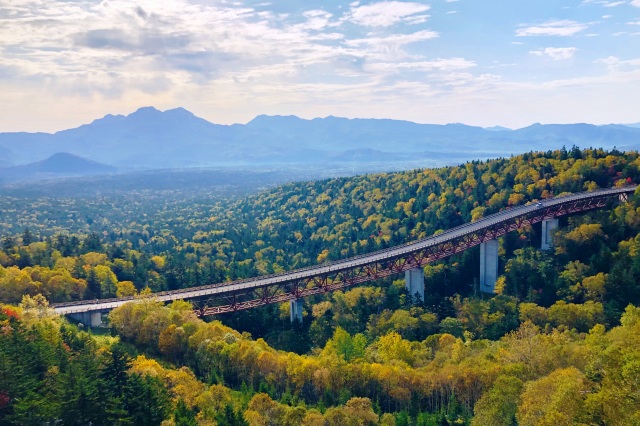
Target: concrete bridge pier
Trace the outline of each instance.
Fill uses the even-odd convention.
[[[488,293],[494,293],[496,281],[498,276],[498,250],[499,244],[497,240],[491,240],[481,243],[480,248],[480,291]]]
[[[97,312],[85,312],[68,314],[69,317],[81,323],[86,327],[98,327],[102,325],[102,313],[98,311]]]
[[[301,322],[303,321],[303,299],[301,298],[290,300],[290,319],[292,323],[297,320]]]
[[[414,303],[419,298],[420,303],[424,301],[424,271],[422,267],[415,268],[405,271],[405,286],[412,298]]]
[[[552,249],[553,245],[552,235],[552,231],[558,228],[559,224],[559,220],[555,218],[550,219],[546,219],[542,221],[542,233],[541,250],[548,250]]]

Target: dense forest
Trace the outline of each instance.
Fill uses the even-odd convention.
[[[538,251],[540,227],[523,228],[500,239],[500,276],[494,296],[478,292],[477,248],[425,267],[425,300],[414,306],[401,279],[384,279],[348,290],[306,299],[303,322],[290,323],[287,304],[199,320],[185,301],[164,307],[151,299],[124,306],[110,313],[111,336],[96,336],[52,314],[46,303],[119,296],[194,286],[283,271],[376,250],[430,235],[509,207],[567,193],[639,182],[640,160],[638,153],[572,148],[449,167],[291,183],[247,196],[202,191],[189,195],[146,190],[92,197],[3,197],[0,201],[2,236],[0,254],[0,346],[0,419],[8,424],[84,424],[99,415],[103,424],[161,424],[337,425],[350,424],[440,425],[455,424],[490,425],[590,424],[632,425],[640,423],[640,309],[640,251],[640,195],[604,210],[563,218],[551,252]],[[152,406],[153,416],[139,407]]]

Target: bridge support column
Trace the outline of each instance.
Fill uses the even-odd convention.
[[[405,286],[412,298],[412,300],[415,304],[419,296],[420,303],[424,301],[424,271],[422,267],[420,267],[405,271]]]
[[[300,298],[298,299],[290,300],[290,319],[292,323],[296,321],[297,320],[301,322],[303,321],[303,300],[304,299]]]
[[[480,291],[488,293],[494,293],[496,281],[498,276],[498,249],[499,245],[497,240],[491,240],[481,243],[480,248]]]
[[[552,231],[559,227],[559,220],[555,218],[550,219],[542,220],[542,235],[541,250],[548,250],[552,249],[553,245],[552,236]]]
[[[77,313],[69,314],[68,316],[73,319],[81,323],[86,327],[98,327],[102,325],[102,316],[101,312],[83,312],[81,313]]]

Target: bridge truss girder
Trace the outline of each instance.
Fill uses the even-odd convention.
[[[485,226],[444,242],[408,251],[400,255],[367,264],[335,270],[325,274],[297,280],[285,281],[266,286],[240,290],[234,293],[200,300],[196,305],[196,314],[200,316],[208,316],[248,309],[274,303],[280,303],[308,296],[330,292],[397,274],[435,262],[478,245],[486,241],[495,239],[507,233],[548,219],[605,207],[610,200],[627,201],[627,194],[603,195],[604,196],[569,202],[553,206],[543,207],[524,215]]]

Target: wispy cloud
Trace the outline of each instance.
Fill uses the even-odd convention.
[[[371,27],[388,27],[403,22],[414,23],[427,21],[428,15],[423,15],[416,17],[415,15],[428,11],[431,6],[419,3],[395,1],[385,1],[364,5],[358,5],[352,6],[351,10],[346,19],[356,24]]]
[[[300,25],[302,29],[320,31],[330,26],[331,22],[332,14],[323,10],[309,10],[302,14],[307,21]]]
[[[345,45],[350,46],[362,46],[366,45],[373,46],[378,46],[386,50],[389,46],[393,46],[397,47],[420,41],[432,39],[438,37],[438,33],[430,30],[422,30],[414,33],[404,34],[395,34],[379,37],[370,37],[358,39],[354,39],[345,41]]]
[[[640,58],[635,59],[623,60],[615,56],[608,56],[610,57],[603,58],[596,61],[598,63],[606,65],[610,72],[631,71],[640,71]]]
[[[430,61],[410,62],[403,62],[395,63],[389,62],[372,65],[372,68],[388,71],[410,70],[415,71],[429,71],[433,70],[448,71],[467,69],[475,67],[477,63],[461,58],[439,58]]]
[[[578,49],[574,47],[558,48],[552,47],[547,47],[547,48],[535,50],[528,52],[537,56],[547,56],[556,61],[569,59],[573,57],[576,53]]]
[[[595,0],[584,0],[582,4],[596,4],[601,5],[604,7],[614,7],[626,4],[629,2],[625,0],[621,1]]]
[[[516,36],[520,37],[527,36],[572,36],[588,28],[587,24],[578,22],[573,20],[553,20],[537,25],[527,26],[516,30]]]

